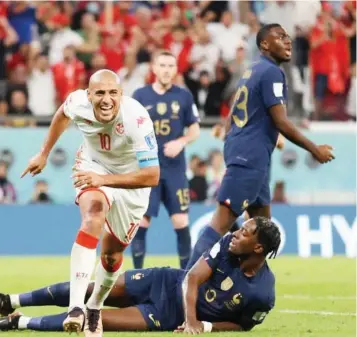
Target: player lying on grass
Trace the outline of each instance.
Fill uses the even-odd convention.
[[[269,219],[262,217],[256,217],[245,222],[240,230],[225,236],[200,258],[187,274],[182,269],[155,268],[127,271],[119,277],[105,302],[106,306],[118,307],[122,309],[103,309],[102,314],[104,331],[144,330],[174,331],[194,334],[209,331],[218,331],[231,330],[235,331],[250,330],[256,325],[262,323],[267,313],[275,306],[275,278],[266,261],[266,256],[275,257],[280,243],[280,233],[278,227]],[[12,295],[0,294],[0,313],[4,315],[12,313],[15,308],[26,306],[43,306],[47,305],[68,306],[69,296],[69,283],[60,283],[27,293]],[[62,331],[66,313],[35,318],[27,317],[16,312],[0,320],[0,330],[25,329],[48,331]],[[89,286],[86,297],[90,296],[93,286]]]

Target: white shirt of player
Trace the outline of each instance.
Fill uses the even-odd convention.
[[[105,168],[109,173],[116,174],[133,172],[143,167],[158,165],[157,152],[157,145],[152,122],[147,111],[139,102],[132,98],[127,96],[123,96],[120,103],[119,113],[113,121],[109,123],[101,123],[96,120],[92,106],[88,99],[86,90],[77,90],[69,95],[64,104],[64,114],[71,119],[83,135],[84,141],[81,147],[80,154],[77,160],[84,160],[88,162],[94,162]]]

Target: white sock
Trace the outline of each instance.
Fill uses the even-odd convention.
[[[12,294],[11,296],[10,294],[10,299],[11,307],[14,309],[19,308],[21,307],[20,302],[19,294]]]
[[[95,266],[96,258],[96,249],[90,249],[80,245],[75,242],[72,247],[70,267],[70,298],[69,311],[75,307],[78,307],[84,309],[84,304],[85,296],[91,277],[91,275]]]
[[[116,282],[118,278],[121,273],[121,267],[116,271],[112,273],[105,270],[102,264],[102,261],[99,261],[96,269],[95,282],[94,288],[92,294],[87,303],[87,307],[91,309],[98,309],[98,310],[102,308],[105,300],[108,296],[112,288]]]
[[[31,317],[23,316],[22,315],[19,319],[18,325],[18,329],[21,330],[27,329],[27,326],[31,319]]]

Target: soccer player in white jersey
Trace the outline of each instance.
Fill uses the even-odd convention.
[[[45,167],[49,153],[62,133],[72,120],[83,135],[84,141],[79,150],[75,162],[73,179],[77,194],[76,201],[80,208],[81,218],[81,226],[71,252],[70,273],[70,303],[67,317],[63,324],[67,332],[80,332],[85,320],[85,336],[102,337],[101,307],[120,273],[125,247],[130,243],[148,206],[151,187],[158,184],[160,172],[157,154],[157,145],[152,122],[145,108],[133,98],[123,96],[120,82],[116,74],[109,70],[100,70],[91,76],[87,90],[78,90],[70,94],[64,103],[55,114],[49,129],[48,135],[40,152],[31,159],[22,176],[30,172],[33,176],[40,173]],[[91,275],[94,269],[96,258],[96,248],[104,225],[105,230],[101,241],[101,259],[97,266],[95,280],[95,289],[85,308],[84,301]]]

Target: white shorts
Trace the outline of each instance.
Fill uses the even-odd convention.
[[[103,187],[96,188],[80,189],[76,188],[76,204],[78,204],[79,197],[88,191],[98,190],[104,194],[109,206],[109,210],[106,216],[105,230],[110,233],[124,246],[129,244],[134,237],[138,229],[140,223],[144,215],[147,210],[151,188],[131,189],[124,189],[101,186]],[[89,171],[101,174],[111,174],[102,166],[96,163],[82,160],[77,160],[75,167],[75,171]]]

